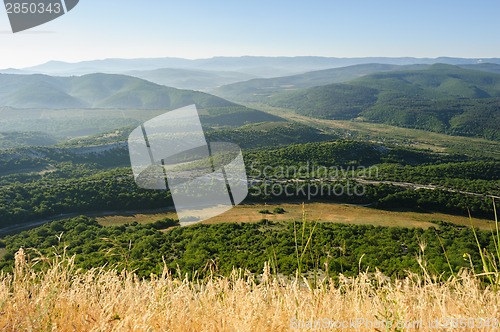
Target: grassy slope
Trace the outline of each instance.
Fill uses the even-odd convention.
[[[334,330],[381,331],[390,325],[396,329],[402,323],[406,328],[434,332],[436,324],[449,324],[463,321],[470,324],[468,331],[495,331],[498,323],[499,309],[499,297],[494,289],[481,287],[479,278],[470,272],[443,282],[432,280],[424,269],[421,275],[409,274],[407,279],[390,282],[381,274],[362,273],[352,278],[341,277],[337,284],[328,276],[321,276],[318,283],[288,280],[273,274],[267,265],[260,276],[246,275],[236,269],[231,277],[219,277],[214,265],[206,265],[214,273],[204,280],[193,280],[168,274],[153,277],[151,281],[139,279],[132,273],[96,269],[86,273],[73,269],[71,260],[50,257],[51,268],[40,273],[27,258],[23,251],[17,255],[15,274],[1,275],[0,280],[0,299],[2,306],[0,325],[4,330],[19,331],[23,330],[36,331],[58,330],[67,331],[135,331],[139,330],[184,331],[269,331],[310,330],[316,325]]]

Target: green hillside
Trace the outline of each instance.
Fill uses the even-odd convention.
[[[132,71],[125,73],[128,75],[150,81],[157,84],[183,89],[206,91],[220,86],[248,80],[255,78],[255,76],[237,72],[217,71],[171,68],[163,68],[159,69],[146,71]]]
[[[195,103],[202,108],[235,106],[235,104],[214,96],[199,92],[176,89],[158,85],[141,79],[122,75],[98,74],[92,74],[79,77],[54,77],[42,75],[5,75],[0,75],[0,105],[18,108],[46,108],[50,109],[73,108],[110,108],[133,109],[170,109],[184,106]]]
[[[333,140],[339,138],[339,136],[313,127],[295,122],[275,121],[277,122],[270,122],[252,123],[237,127],[208,129],[206,132],[206,137],[208,141],[213,142],[221,141],[226,142],[232,142],[237,144],[244,149],[284,146],[291,144],[317,142]],[[60,143],[59,147],[75,147],[92,146],[122,142],[125,143],[129,135],[135,127],[125,127],[111,132],[85,137],[74,138]],[[7,145],[10,141],[2,141],[8,138],[13,141],[14,135],[0,132],[0,149],[4,143],[7,147],[17,147],[13,144]],[[15,137],[18,141],[24,142],[18,137],[22,133],[18,133]]]
[[[213,126],[240,126],[245,124],[269,121],[284,121],[281,118],[236,104],[215,96],[201,92],[171,88],[136,78],[122,75],[94,74],[77,77],[54,77],[42,75],[16,75],[0,74],[0,106],[8,110],[9,116],[4,115],[0,121],[0,130],[37,131],[55,127],[53,121],[65,123],[56,126],[55,134],[66,127],[72,127],[75,135],[99,133],[88,129],[107,122],[116,123],[116,127],[107,125],[104,131],[136,124],[137,116],[130,116],[128,111],[143,111],[158,110],[158,115],[165,111],[194,104],[201,110],[206,124]],[[30,108],[30,117],[22,116]],[[58,110],[56,114],[44,110]],[[35,114],[31,114],[33,110],[42,110]],[[97,113],[90,109],[100,109]],[[54,114],[49,119],[47,114]],[[24,109],[19,112],[14,109]]]
[[[481,63],[477,64],[468,64],[460,65],[458,66],[465,69],[469,69],[482,71],[494,73],[500,73],[500,66],[499,64],[491,63]]]
[[[378,73],[408,70],[420,70],[429,69],[430,64],[397,65],[393,64],[370,63],[308,72],[291,76],[278,77],[274,78],[261,78],[238,82],[221,86],[217,88],[210,90],[211,93],[226,99],[242,102],[262,102],[275,95],[284,92],[295,91],[299,89],[309,88],[337,83],[343,83],[368,75]],[[500,73],[500,65],[493,63],[479,63],[477,64],[467,64],[457,65],[461,68],[492,73]]]
[[[386,64],[362,64],[350,66],[309,72],[291,76],[263,79],[255,79],[247,81],[230,84],[211,91],[213,94],[232,100],[249,102],[264,101],[268,98],[274,95],[282,92],[325,85],[329,84],[346,82],[372,73],[400,70],[404,68],[411,68],[428,67],[424,65],[402,66]]]
[[[249,124],[236,128],[230,128],[208,131],[207,136],[208,140],[213,141],[226,141],[233,142],[244,148],[252,148],[273,147],[299,143],[318,142],[331,140],[339,138],[336,135],[308,126],[294,122],[263,122],[261,123]]]
[[[355,119],[388,124],[403,127],[420,129],[456,135],[475,136],[496,140],[500,139],[500,74],[465,69],[454,66],[437,64],[426,69],[399,71],[372,74],[343,84],[335,84],[276,95],[268,99],[267,103],[273,106],[289,108],[301,114],[320,118],[335,119]]]
[[[37,132],[0,132],[0,149],[14,148],[18,147],[31,146],[49,146],[54,145],[58,142],[57,138],[51,135],[45,133]]]

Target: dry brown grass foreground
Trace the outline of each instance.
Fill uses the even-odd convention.
[[[354,278],[341,278],[337,287],[327,280],[313,289],[303,282],[284,281],[272,276],[266,268],[258,283],[254,277],[235,271],[231,277],[213,277],[197,282],[176,278],[167,274],[147,280],[140,280],[132,274],[98,269],[87,272],[74,271],[70,259],[55,259],[44,272],[35,272],[31,263],[27,263],[25,254],[21,249],[16,255],[16,266],[14,274],[1,274],[0,279],[0,330],[5,331],[254,331],[324,330],[347,331],[451,331],[484,331],[497,330],[500,296],[492,288],[481,286],[478,278],[466,273],[444,282],[437,282],[426,276],[411,275],[403,280],[391,281],[378,274],[371,275],[361,274]],[[397,327],[402,322],[408,325],[403,329]],[[447,325],[453,325],[464,328],[450,329]]]

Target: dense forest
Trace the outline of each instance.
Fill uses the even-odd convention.
[[[466,156],[440,154],[360,142],[340,141],[289,145],[273,149],[259,149],[247,150],[244,154],[247,166],[247,172],[252,183],[247,201],[281,201],[293,199],[310,200],[310,191],[318,192],[312,198],[359,204],[370,204],[374,207],[387,209],[400,208],[421,211],[429,210],[466,215],[469,209],[476,216],[491,217],[493,210],[486,194],[500,196],[500,163],[491,159],[473,160]],[[4,226],[39,220],[62,214],[145,209],[173,206],[168,192],[144,190],[139,188],[134,182],[131,170],[127,167],[128,157],[125,147],[114,147],[98,153],[89,152],[79,153],[72,149],[48,148],[25,148],[4,152],[0,167],[4,175],[0,177],[0,217]],[[322,191],[321,186],[326,184],[331,188],[339,187],[343,191]],[[349,194],[349,188],[363,188],[362,195]],[[434,186],[429,188],[402,185],[399,183],[409,183]],[[283,169],[305,169],[305,172],[282,172]],[[327,170],[334,169],[335,173],[323,174],[317,170],[322,168]]]
[[[266,220],[256,223],[227,223],[211,225],[200,224],[190,227],[175,227],[175,221],[168,219],[144,225],[135,223],[119,226],[101,226],[93,218],[80,217],[72,219],[57,221],[4,239],[1,243],[8,250],[0,264],[2,270],[12,269],[14,252],[22,247],[27,249],[32,260],[38,259],[40,254],[48,256],[58,254],[76,255],[76,266],[85,269],[101,266],[112,268],[135,270],[140,276],[147,277],[152,273],[161,274],[164,260],[171,272],[205,275],[213,271],[227,276],[235,266],[254,273],[261,272],[265,261],[270,262],[273,272],[291,275],[299,269],[303,272],[320,271],[334,275],[343,274],[354,275],[361,271],[379,269],[389,277],[404,276],[407,270],[419,272],[417,257],[423,257],[432,273],[449,275],[473,264],[480,268],[480,259],[474,234],[471,228],[442,223],[428,229],[387,228],[382,227],[294,221],[277,223]],[[477,231],[479,246],[492,250],[494,246],[491,233]]]
[[[264,102],[273,106],[287,108],[308,116],[330,119],[350,120],[355,119],[387,124],[400,127],[420,129],[453,135],[480,137],[492,140],[500,140],[500,115],[498,111],[500,103],[499,74],[460,68],[456,66],[437,64],[418,70],[405,70],[374,73],[348,82],[320,86],[288,92],[282,92],[267,98]]]

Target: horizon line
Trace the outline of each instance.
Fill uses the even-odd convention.
[[[61,60],[55,59],[49,60],[32,65],[19,67],[5,67],[1,70],[16,69],[26,69],[54,62],[69,64],[77,64],[87,62],[92,62],[112,60],[148,60],[173,59],[191,61],[200,61],[221,58],[268,58],[272,59],[283,58],[287,58],[291,59],[296,58],[311,58],[334,59],[344,60],[355,59],[412,59],[425,60],[448,59],[480,60],[493,59],[500,59],[500,55],[496,57],[470,57],[452,56],[444,55],[432,57],[425,57],[404,55],[400,56],[349,56],[351,57],[343,56],[311,55],[213,55],[215,56],[194,58],[190,57],[170,56],[133,57],[115,57],[95,58],[91,58],[83,60]]]

